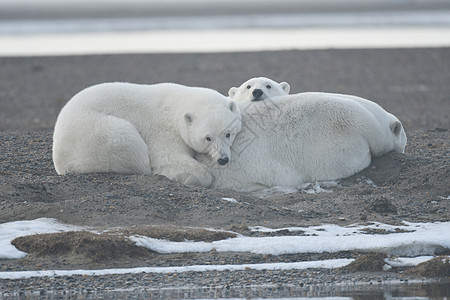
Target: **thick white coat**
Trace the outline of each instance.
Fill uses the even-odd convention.
[[[231,159],[230,147],[241,126],[241,116],[236,104],[228,98],[211,89],[190,87],[169,83],[150,85],[141,85],[126,83],[106,83],[90,87],[78,93],[62,109],[56,122],[53,139],[53,161],[58,174],[76,173],[109,172],[135,174],[159,174],[186,184],[209,186],[212,178],[206,166],[193,158],[195,153],[204,153],[212,160],[225,162]]]
[[[253,191],[274,186],[297,187],[303,183],[325,180],[334,180],[350,176],[366,168],[371,163],[371,158],[393,151],[403,153],[406,145],[406,134],[399,120],[372,101],[353,96],[323,93],[302,93],[275,98],[271,101],[251,102],[239,102],[243,122],[242,129],[236,138],[232,147],[233,161],[221,169],[210,163],[210,169],[214,177],[212,188],[240,191]],[[209,160],[200,154],[199,159],[203,161]]]

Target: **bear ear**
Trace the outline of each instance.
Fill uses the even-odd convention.
[[[390,127],[391,131],[394,135],[399,135],[401,131],[402,128],[402,124],[398,121],[394,121],[396,122],[391,123]]]
[[[281,82],[280,85],[282,88],[286,93],[287,94],[289,94],[290,90],[290,85],[286,82]]]
[[[193,122],[194,117],[193,116],[191,113],[185,113],[184,117],[186,124],[191,125]]]
[[[234,97],[238,89],[239,88],[234,87],[230,88],[230,89],[228,93],[229,97],[232,98]]]
[[[235,112],[237,111],[237,106],[235,102],[234,101],[230,101],[230,104],[229,102],[228,106],[230,110],[230,111]]]

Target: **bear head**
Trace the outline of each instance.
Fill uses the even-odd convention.
[[[241,129],[242,123],[240,110],[234,102],[224,97],[227,101],[220,103],[212,103],[194,111],[184,113],[184,125],[186,129],[183,139],[188,146],[198,153],[205,154],[222,166],[227,164],[231,158],[231,146]]]
[[[239,87],[231,87],[228,93],[230,98],[234,101],[260,101],[268,99],[279,96],[288,95],[290,91],[290,85],[286,82],[278,83],[271,79],[263,77],[256,77],[246,81]]]
[[[391,122],[389,127],[391,134],[393,142],[393,147],[394,151],[400,153],[404,153],[405,148],[407,143],[407,139],[406,134],[401,122],[395,117],[394,116],[395,119]]]

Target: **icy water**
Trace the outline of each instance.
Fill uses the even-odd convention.
[[[348,0],[336,1],[293,0],[263,1],[251,0],[237,1],[214,1],[214,5],[206,0],[128,0],[115,0],[105,7],[105,0],[0,0],[0,56],[72,55],[95,54],[140,53],[260,51],[297,49],[352,48],[433,47],[445,47],[450,45],[450,1],[439,0],[419,1],[377,1],[373,0],[359,1]]]
[[[124,290],[105,293],[94,293],[81,296],[85,299],[184,299],[302,299],[353,300],[376,300],[380,299],[413,300],[423,300],[427,299],[440,300],[449,299],[450,295],[450,284],[412,284],[404,283],[399,285],[332,285],[328,284],[324,285],[298,286],[245,286],[236,288],[223,286],[211,288],[212,287],[194,288],[170,288],[146,290]],[[64,296],[53,295],[59,299],[70,298],[75,295],[66,295]],[[46,299],[53,299],[48,293]]]

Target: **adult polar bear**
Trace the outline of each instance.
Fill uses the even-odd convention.
[[[182,183],[208,187],[211,183],[212,177],[206,166],[193,158],[196,153],[203,153],[220,165],[227,164],[231,156],[230,147],[241,128],[241,116],[237,104],[212,89],[190,87],[169,83],[150,85],[141,85],[126,83],[106,83],[90,87],[78,93],[62,109],[56,122],[53,139],[53,161],[58,174],[101,172],[159,174]]]
[[[393,151],[403,153],[406,143],[406,134],[399,120],[375,103],[355,96],[323,93],[301,93],[276,98],[272,101],[250,102],[238,102],[242,115],[243,126],[232,147],[234,158],[232,162],[222,169],[210,164],[210,169],[214,177],[211,187],[221,189],[228,189],[240,191],[252,191],[275,186],[296,187],[303,183],[325,180],[334,180],[350,176],[367,167],[371,163],[371,158]],[[206,161],[205,157],[200,155],[199,160]]]

